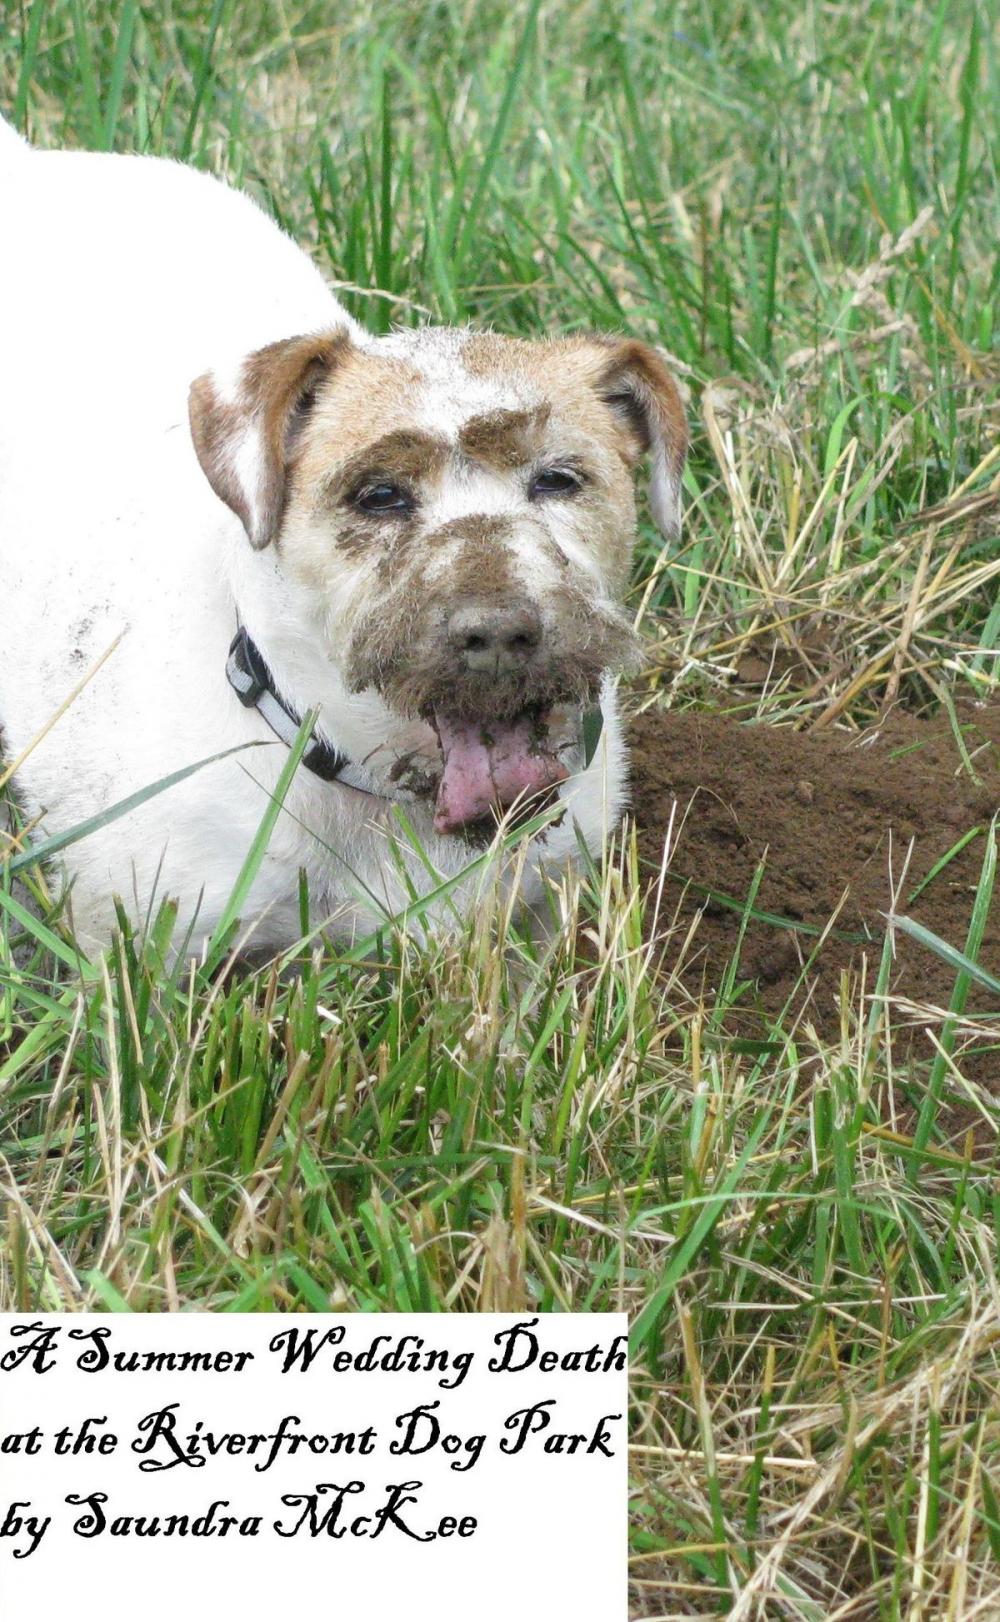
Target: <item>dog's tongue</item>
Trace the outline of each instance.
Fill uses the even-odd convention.
[[[527,715],[507,723],[481,723],[450,719],[439,714],[435,717],[444,765],[437,797],[434,825],[438,833],[451,833],[482,818],[493,809],[504,810],[520,799],[545,793],[570,775],[558,756],[546,748],[548,741],[537,720]]]

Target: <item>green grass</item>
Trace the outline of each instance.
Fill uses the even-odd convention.
[[[467,931],[422,946],[391,926],[361,954],[305,949],[293,980],[270,966],[220,975],[163,966],[164,914],[141,953],[126,937],[104,965],[81,965],[38,866],[22,869],[48,925],[24,910],[0,867],[0,1100],[6,1241],[0,1260],[0,1304],[7,1309],[428,1310],[627,1308],[633,1321],[633,1615],[907,1619],[996,1615],[1000,1604],[1000,1429],[997,1422],[997,1103],[962,1070],[966,1006],[993,884],[992,829],[965,940],[922,943],[951,959],[956,983],[949,1010],[886,1007],[887,955],[845,988],[839,1042],[788,1018],[758,1044],[725,1038],[725,1006],[700,1006],[677,975],[687,943],[663,890],[656,951],[644,944],[641,875],[629,836],[556,900],[566,922],[544,949],[519,940],[500,901]],[[773,683],[753,708],[782,724],[861,727],[895,696],[917,705],[994,692],[998,652],[997,47],[989,7],[966,0],[874,0],[856,5],[677,3],[349,5],[39,1],[7,8],[0,38],[0,103],[39,141],[185,156],[251,187],[314,253],[355,314],[376,329],[425,318],[491,323],[510,332],[623,328],[666,346],[690,392],[693,435],[685,541],[666,555],[644,525],[633,590],[649,643],[639,702],[734,707],[727,679],[753,641],[823,653],[818,681]],[[906,1058],[905,1025],[918,1018],[941,1044],[923,1071]],[[719,997],[739,997],[737,959]]]

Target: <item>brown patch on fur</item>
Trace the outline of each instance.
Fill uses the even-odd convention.
[[[498,545],[510,534],[512,520],[503,516],[480,514],[462,516],[448,521],[427,536],[424,544],[434,548],[459,541],[488,545]]]
[[[451,612],[473,599],[484,599],[492,603],[502,603],[518,588],[511,567],[511,555],[505,546],[485,545],[471,540],[454,557],[447,567],[447,611]]]
[[[354,452],[322,486],[320,494],[322,500],[335,501],[348,497],[365,483],[396,482],[408,487],[441,471],[450,454],[448,440],[424,430],[399,428],[382,435],[378,439]]]
[[[266,346],[248,357],[240,370],[238,398],[230,403],[221,399],[211,372],[196,379],[189,392],[189,420],[195,451],[212,489],[240,518],[255,549],[264,547],[276,537],[286,505],[288,467],[305,412],[318,386],[345,357],[352,345],[346,329],[322,335],[293,338]],[[251,432],[259,438],[256,489],[248,493],[237,474],[235,459],[241,441]]]
[[[388,780],[399,788],[405,789],[419,797],[433,794],[440,780],[441,772],[440,764],[433,767],[421,751],[408,751],[398,757],[387,773]]]
[[[688,437],[683,405],[667,366],[655,348],[637,340],[593,335],[530,342],[491,334],[473,334],[462,347],[462,361],[471,374],[494,379],[515,376],[551,404],[553,421],[572,424],[630,468],[645,451],[661,457],[669,478],[678,483],[685,459]]]
[[[318,594],[328,591],[333,557],[337,556],[358,562],[375,555],[389,560],[417,531],[417,517],[379,518],[359,512],[334,512],[332,502],[347,463],[362,481],[367,473],[390,478],[392,470],[374,469],[364,460],[374,445],[381,446],[380,456],[397,451],[410,466],[416,466],[418,449],[422,472],[428,468],[428,437],[413,422],[420,391],[420,374],[405,361],[353,349],[319,394],[297,446],[285,525],[290,534],[297,518],[294,566],[302,582]]]
[[[595,558],[613,594],[621,594],[627,583],[636,524],[633,473],[636,456],[634,444],[602,398],[597,385],[608,367],[608,352],[597,339],[575,338],[534,341],[502,338],[494,334],[475,334],[463,345],[463,362],[474,375],[497,379],[514,377],[546,400],[550,407],[548,441],[553,453],[578,458],[586,470],[586,483],[571,503],[575,536]]]
[[[459,429],[459,444],[465,455],[474,460],[502,471],[510,471],[526,464],[537,454],[540,437],[549,419],[550,407],[544,402],[534,408],[521,410],[497,410],[471,418]]]
[[[383,551],[379,576],[386,589],[396,589],[401,573],[405,579],[398,589],[411,592],[414,602],[414,615],[419,614],[421,603],[434,593],[425,580],[422,559],[443,547],[462,544],[463,549],[449,566],[448,591],[450,597],[460,594],[462,578],[477,572],[483,590],[505,589],[509,580],[508,555],[501,542],[510,531],[510,519],[490,515],[465,515],[449,521],[429,533],[420,534],[417,519],[382,525],[379,537]],[[415,578],[407,578],[413,562],[413,546],[416,541],[420,557]],[[469,552],[475,553],[475,561],[470,564],[466,559]],[[502,570],[497,560],[503,560]]]
[[[364,446],[353,454],[322,483],[314,504],[319,509],[350,501],[353,494],[365,486],[385,482],[397,483],[409,491],[429,475],[440,471],[451,450],[442,437],[416,429],[397,429]],[[335,542],[338,550],[353,558],[398,551],[401,543],[412,541],[417,526],[417,515],[394,512],[379,515],[356,508],[336,526]]]
[[[456,609],[463,600],[486,598],[497,604],[501,603],[516,587],[510,554],[505,547],[471,541],[456,555],[448,570],[448,592],[450,606]]]
[[[359,512],[351,518],[338,524],[335,534],[335,544],[338,551],[353,559],[359,559],[383,554],[388,547],[397,547],[400,541],[411,539],[414,529],[412,518],[395,517],[391,520]]]

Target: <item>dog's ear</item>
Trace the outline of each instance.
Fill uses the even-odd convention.
[[[599,394],[616,416],[630,443],[633,456],[650,455],[650,506],[654,520],[665,539],[676,540],[680,532],[681,510],[681,480],[688,443],[686,418],[681,396],[666,364],[657,349],[638,340],[609,338],[596,340],[604,362],[595,383]]]
[[[352,343],[345,329],[324,334],[296,337],[274,343],[248,356],[238,368],[234,382],[227,385],[213,372],[197,377],[189,391],[189,422],[197,458],[213,490],[239,517],[255,550],[266,547],[278,534],[286,503],[289,467],[297,441],[322,382],[346,357]]]

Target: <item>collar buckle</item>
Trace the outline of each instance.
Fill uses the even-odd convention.
[[[226,668],[226,674],[230,684],[244,707],[251,708],[256,707],[262,694],[269,690],[268,672],[263,665],[257,650],[244,627],[240,627],[231,643]]]
[[[270,669],[246,628],[241,626],[231,642],[225,675],[244,708],[255,708],[275,735],[288,747],[293,744],[302,720],[277,692]],[[346,755],[314,737],[307,746],[302,756],[302,766],[324,781],[337,782],[375,798],[380,797],[371,787],[350,780],[346,774],[352,763]]]

